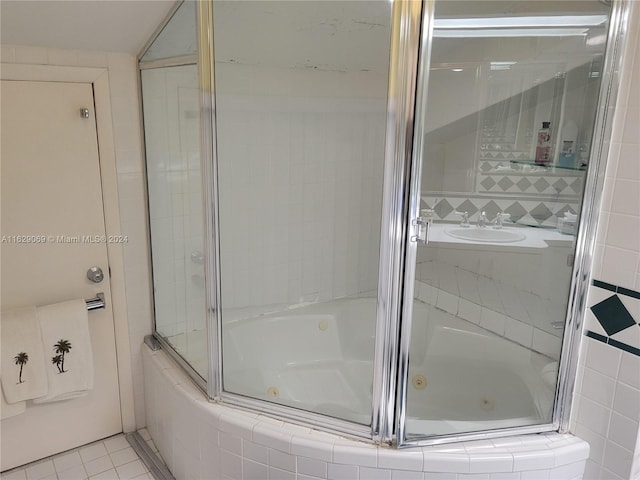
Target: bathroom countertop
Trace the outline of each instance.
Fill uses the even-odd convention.
[[[550,246],[567,246],[575,241],[575,236],[563,234],[554,229],[534,227],[516,226],[506,224],[501,230],[508,231],[514,231],[525,235],[525,239],[513,242],[503,242],[475,241],[453,237],[447,233],[448,230],[461,228],[459,224],[455,223],[432,223],[429,229],[429,243],[439,243],[458,244],[480,246],[499,246],[505,248],[546,248]],[[470,230],[480,228],[472,224],[469,228]],[[492,229],[493,227],[487,225],[486,229]]]

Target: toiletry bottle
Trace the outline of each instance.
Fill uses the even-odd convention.
[[[561,132],[562,138],[561,147],[561,151],[559,155],[558,162],[561,167],[572,168],[575,166],[575,148],[578,130],[576,123],[572,120],[568,120],[564,125]]]
[[[535,159],[535,163],[539,165],[546,165],[550,162],[551,146],[551,137],[550,122],[543,122],[541,128],[538,133],[538,139],[537,143]]]

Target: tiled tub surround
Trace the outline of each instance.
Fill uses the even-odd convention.
[[[349,479],[371,480],[376,479],[394,480],[409,479],[434,480],[576,480],[581,479],[589,445],[574,436],[549,433],[470,442],[441,446],[396,450],[372,445],[282,422],[274,419],[209,402],[178,367],[162,351],[152,352],[143,345],[147,407],[147,427],[160,453],[177,480],[216,478],[228,480],[263,480],[269,478],[278,480]]]

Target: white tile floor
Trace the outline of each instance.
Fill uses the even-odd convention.
[[[4,472],[0,476],[1,480],[147,480],[154,480],[152,475],[126,440],[124,434],[119,434],[100,441],[96,442]],[[157,454],[157,450],[147,431],[143,429],[138,432]]]

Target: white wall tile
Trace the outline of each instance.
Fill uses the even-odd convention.
[[[242,455],[250,460],[260,463],[265,464],[269,464],[269,449],[265,447],[261,446],[249,441],[243,440],[242,443]]]
[[[273,449],[269,449],[269,465],[273,467],[291,472],[296,472],[296,456]]]
[[[221,448],[226,450],[239,456],[242,455],[242,439],[227,432],[221,431],[218,435],[218,444]]]
[[[640,217],[636,216],[614,213],[610,213],[607,240],[607,244],[616,247],[627,250],[638,251],[640,243]]]
[[[226,476],[235,480],[242,480],[242,457],[230,453],[221,455],[220,460],[220,468],[221,474]]]
[[[490,450],[485,453],[481,453],[474,457],[470,463],[470,473],[486,473],[511,472],[514,467],[514,456],[510,453],[498,453]]]
[[[456,471],[462,473],[469,472],[470,464],[469,457],[466,455],[451,454],[435,453],[430,452],[424,448],[423,453],[424,460],[423,469],[429,472],[447,472]]]
[[[557,358],[561,349],[561,339],[537,328],[534,328],[532,347],[534,350],[547,355],[553,358]]]
[[[612,407],[615,387],[615,380],[597,372],[587,367],[584,372],[582,391],[582,395],[589,399],[608,407]]]
[[[617,174],[617,178],[627,180],[631,180],[640,181],[640,164],[637,160],[640,156],[640,144],[626,143],[621,145],[618,169]]]
[[[456,474],[448,473],[426,472],[425,473],[425,480],[457,480],[457,476]]]
[[[616,387],[613,407],[614,411],[634,420],[640,420],[640,390],[634,388],[622,383],[618,383]]]
[[[391,470],[373,468],[367,467],[360,467],[359,471],[360,479],[375,480],[391,480]]]
[[[556,467],[550,471],[549,480],[582,480],[584,470],[586,461],[582,461],[560,467]]]
[[[412,448],[398,451],[381,449],[378,453],[378,468],[415,470],[422,470],[423,466],[423,452],[419,449]]]
[[[263,480],[268,477],[269,473],[269,468],[267,465],[255,462],[244,458],[242,462],[242,480]]]
[[[578,412],[577,422],[587,427],[595,433],[606,437],[610,418],[610,409],[604,406],[594,402],[586,398],[582,397],[580,402],[580,406]]]
[[[590,447],[589,454],[589,458],[599,465],[602,465],[603,456],[606,443],[606,439],[603,435],[599,435],[595,433],[588,428],[579,423],[575,426],[575,435],[588,442]]]
[[[640,256],[638,252],[627,250],[612,246],[604,246],[603,262],[600,274],[598,278],[606,282],[630,288],[634,287]]]
[[[297,472],[302,474],[324,479],[327,478],[327,462],[307,458],[303,457],[297,457]]]
[[[290,472],[282,470],[273,467],[269,467],[269,479],[288,480],[296,480],[296,475],[294,472]]]
[[[533,327],[525,323],[511,318],[507,316],[505,319],[505,337],[518,343],[524,346],[531,347],[533,339]]]
[[[333,463],[344,464],[353,464],[373,467],[377,467],[377,449],[367,446],[350,446],[346,444],[337,444],[334,446],[333,459]]]
[[[640,357],[624,351],[621,355],[621,360],[618,379],[619,381],[637,389],[640,389]]]
[[[328,466],[328,480],[358,480],[358,467],[354,465],[343,465],[339,464],[329,463]]]
[[[608,469],[623,478],[629,478],[631,471],[633,456],[632,452],[622,447],[611,441],[608,441],[605,448],[603,465]]]
[[[603,374],[610,377],[615,378],[617,377],[620,361],[622,355],[621,351],[603,343],[586,337],[585,341],[589,344],[588,355],[586,358],[586,366]]]
[[[497,312],[483,307],[482,310],[480,322],[480,326],[500,335],[504,337],[505,329],[506,317],[503,315]]]
[[[473,323],[477,324],[481,323],[480,322],[482,311],[482,307],[475,303],[469,301],[463,298],[460,298],[458,308],[458,316]]]
[[[634,446],[638,439],[638,421],[621,415],[613,411],[610,421],[608,434],[608,438],[619,445]]]
[[[391,480],[424,480],[424,473],[420,471],[398,470],[393,470],[391,476]]]

